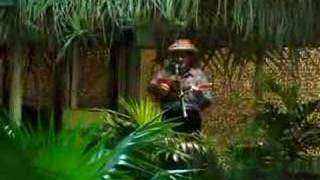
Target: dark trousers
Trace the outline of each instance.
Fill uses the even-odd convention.
[[[185,133],[193,133],[201,130],[201,117],[200,112],[196,110],[190,109],[187,110],[187,118],[184,118],[182,113],[182,109],[178,108],[180,109],[174,109],[170,110],[164,114],[164,120],[167,120],[181,124],[174,128],[175,131]]]

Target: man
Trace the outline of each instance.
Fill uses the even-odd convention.
[[[210,91],[211,84],[202,70],[196,66],[196,57],[197,49],[191,41],[187,39],[179,39],[169,46],[168,50],[171,55],[171,59],[157,74],[151,81],[150,86],[152,94],[159,100],[163,110],[168,110],[164,115],[164,119],[175,119],[182,124],[174,130],[181,132],[188,133],[193,133],[201,130],[201,119],[200,112],[210,105],[211,95],[211,89]],[[184,101],[180,101],[182,97]]]

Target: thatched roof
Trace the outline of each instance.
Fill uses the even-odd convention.
[[[319,40],[320,30],[319,22],[320,14],[320,1],[314,0],[227,0],[201,0],[198,13],[199,17],[195,27],[196,37],[205,41],[214,40],[208,45],[223,44],[245,46],[249,48],[252,46],[259,48],[266,48],[288,46],[305,46],[317,44]]]
[[[219,46],[229,46],[236,50],[244,47],[248,49],[262,49],[286,46],[305,46],[312,45],[318,42],[319,28],[318,22],[319,18],[320,1],[316,0],[215,0],[121,0],[66,0],[62,1],[52,0],[19,0],[15,10],[0,9],[0,42],[9,37],[8,33],[13,31],[7,27],[13,27],[18,31],[28,29],[39,34],[55,39],[62,47],[81,37],[109,40],[122,29],[134,29],[141,26],[148,27],[153,26],[159,32],[158,28],[154,23],[161,19],[161,26],[168,27],[158,33],[159,36],[166,36],[168,40],[180,36],[191,36],[198,40],[204,48]],[[8,26],[15,22],[16,26]]]

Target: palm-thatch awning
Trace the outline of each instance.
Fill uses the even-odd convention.
[[[46,0],[21,0],[17,5],[19,10],[15,12],[14,21],[18,22],[24,26],[23,30],[27,28],[39,34],[49,35],[63,46],[72,43],[75,39],[84,38],[111,39],[123,29],[131,29],[135,31],[141,27],[154,27],[158,36],[166,36],[173,39],[179,36],[188,36],[197,39],[204,48],[213,47],[217,45],[230,46],[235,50],[243,47],[257,49],[275,48],[285,46],[306,46],[318,44],[320,31],[320,27],[318,22],[320,18],[320,1],[316,0],[280,0],[174,0],[119,0],[115,1],[107,0],[98,0],[94,1],[82,0],[66,0],[62,1]],[[3,39],[4,34],[8,31],[8,20],[8,14],[0,13],[0,39]],[[1,0],[0,4],[8,5],[12,4],[15,0]]]

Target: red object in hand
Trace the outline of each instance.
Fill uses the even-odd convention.
[[[198,90],[201,91],[207,91],[211,89],[212,83],[206,83],[202,84],[199,84],[197,87]]]
[[[161,88],[167,91],[169,91],[173,83],[173,81],[169,79],[159,79],[158,82]]]

